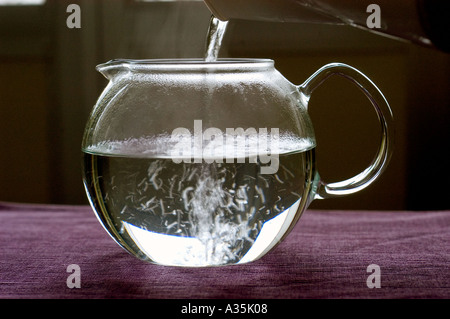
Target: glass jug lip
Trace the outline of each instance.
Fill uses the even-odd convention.
[[[220,58],[214,61],[206,61],[205,59],[195,58],[175,58],[173,59],[145,59],[141,60],[125,59],[114,59],[102,64],[97,65],[96,69],[100,72],[116,69],[122,69],[130,71],[144,72],[161,71],[206,71],[210,70],[223,71],[236,71],[240,72],[272,69],[274,65],[274,61],[270,59],[254,58]]]

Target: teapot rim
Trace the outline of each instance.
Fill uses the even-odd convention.
[[[162,59],[114,59],[96,66],[96,70],[102,73],[108,70],[120,68],[124,68],[130,71],[144,71],[167,70],[206,70],[210,69],[221,70],[252,70],[264,68],[266,69],[274,66],[274,60],[263,58],[220,58],[214,61],[209,61],[199,58],[166,58]]]

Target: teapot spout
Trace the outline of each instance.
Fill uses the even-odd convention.
[[[102,74],[105,78],[111,81],[111,80],[119,74],[127,70],[128,69],[126,65],[127,65],[126,61],[117,59],[115,59],[98,65],[96,66],[96,70]]]

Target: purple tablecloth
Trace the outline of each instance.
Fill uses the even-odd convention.
[[[0,298],[172,298],[176,299],[217,298],[262,298],[266,299],[293,298],[450,298],[450,211],[426,212],[324,211],[313,210],[306,211],[287,239],[268,255],[253,263],[243,265],[213,268],[181,268],[158,266],[141,261],[130,255],[116,244],[100,225],[90,207],[84,206],[31,205],[0,202]],[[72,273],[67,271],[67,267],[73,264],[78,265],[80,270],[80,288],[69,288],[66,281]],[[367,281],[370,275],[370,283],[380,283],[380,288],[369,288]],[[373,272],[367,269],[370,264],[378,265],[379,271]]]

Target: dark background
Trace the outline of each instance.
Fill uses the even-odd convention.
[[[202,57],[211,13],[201,1],[155,2],[139,2],[131,0],[57,0],[52,0],[40,6],[0,6],[0,201],[70,204],[88,204],[81,180],[81,138],[90,110],[107,82],[95,69],[96,65],[114,58],[179,58]],[[310,208],[390,210],[437,210],[450,208],[448,155],[450,131],[450,55],[434,50],[380,36],[366,31],[346,26],[238,21],[230,21],[220,57],[257,57],[274,59],[276,67],[291,83],[300,84],[322,65],[332,62],[345,62],[361,70],[377,84],[390,103],[394,113],[396,126],[396,143],[394,155],[388,168],[378,181],[360,193],[341,198],[313,202]],[[343,79],[336,77],[326,82],[312,96],[309,109],[316,131],[318,167],[323,179],[330,182],[351,177],[368,166],[376,150],[379,138],[378,122],[370,104],[360,91]],[[68,29],[66,7],[73,2],[81,6],[81,29]]]

